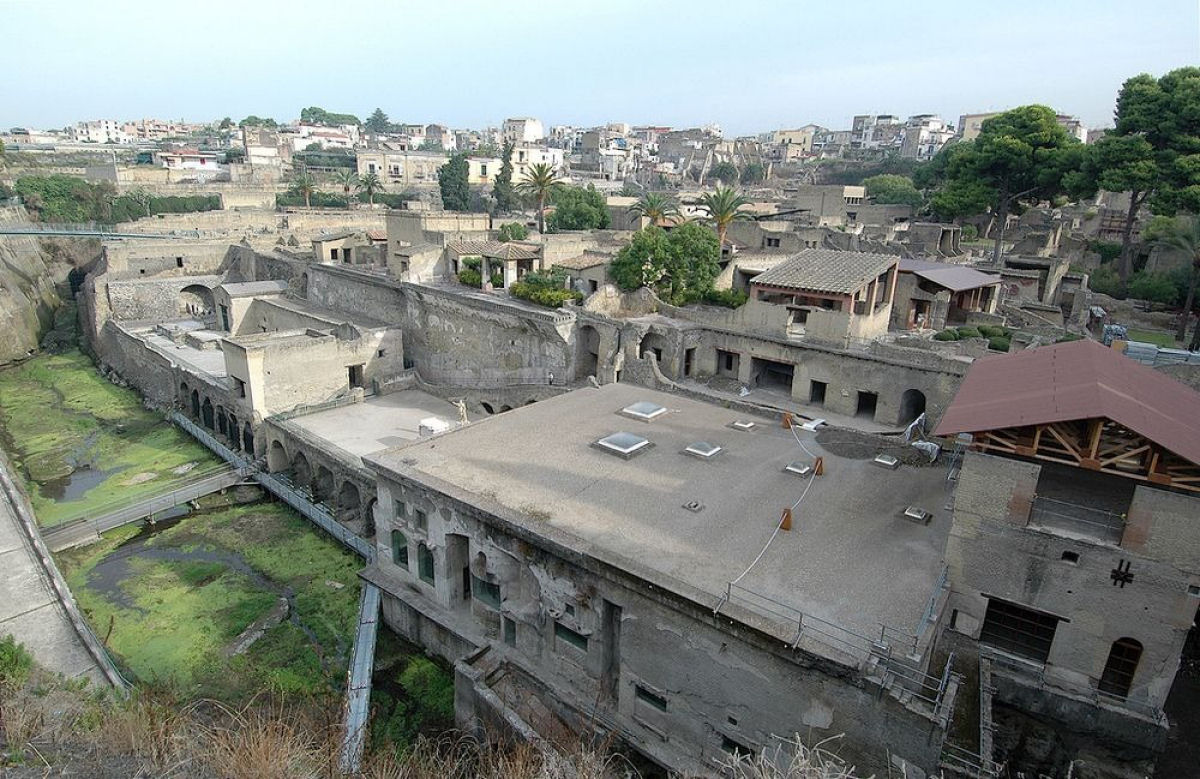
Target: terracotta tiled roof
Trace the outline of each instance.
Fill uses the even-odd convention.
[[[819,249],[806,249],[753,279],[752,283],[786,288],[843,294],[853,293],[897,263],[900,257],[885,254]]]
[[[452,241],[447,244],[447,248],[459,255],[476,255],[503,260],[532,259],[540,256],[540,247],[517,243],[493,241]]]
[[[1190,462],[1200,464],[1200,393],[1095,341],[1083,340],[1024,350],[1018,353],[983,358],[974,362],[956,396],[944,414],[936,430],[936,435],[953,435],[1074,420],[1108,418],[1154,442]]]

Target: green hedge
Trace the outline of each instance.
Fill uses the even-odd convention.
[[[957,333],[960,339],[981,337],[981,331],[975,327],[971,326],[957,327]]]
[[[582,302],[583,294],[579,292],[561,287],[556,288],[534,285],[523,281],[514,283],[509,286],[509,291],[512,296],[545,306],[553,308],[561,307],[567,301]]]
[[[329,193],[321,191],[315,191],[310,195],[309,206],[314,207],[348,208],[349,200],[343,195]],[[306,204],[303,196],[297,193],[288,192],[276,195],[276,206],[281,207],[304,207]]]
[[[951,329],[945,329],[940,331],[933,336],[934,340],[943,341],[958,341],[960,337],[958,331]]]
[[[990,338],[997,336],[1006,336],[1010,335],[1010,331],[1007,327],[988,325],[979,325],[977,328],[981,336]]]
[[[702,299],[705,303],[733,308],[737,308],[745,304],[748,299],[747,293],[739,290],[731,289],[721,289],[723,290],[710,289],[705,292]]]
[[[1002,336],[996,336],[988,339],[988,349],[1005,352],[1009,351],[1010,345],[1010,338]]]
[[[459,282],[467,286],[478,288],[482,288],[482,277],[479,271],[468,267],[460,271],[458,275]]]

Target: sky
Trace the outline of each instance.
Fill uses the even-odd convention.
[[[59,128],[83,119],[148,117],[206,121],[252,114],[290,121],[311,104],[364,117],[379,106],[396,122],[442,123],[458,129],[496,126],[507,116],[535,116],[550,125],[592,126],[612,121],[685,127],[717,122],[729,137],[813,123],[848,130],[853,114],[939,114],[953,123],[958,116],[1040,102],[1081,118],[1088,127],[1111,126],[1116,94],[1126,77],[1200,64],[1200,0],[921,0],[914,2],[639,0],[482,0],[317,2],[258,0],[189,2],[122,0],[0,0],[0,127]]]

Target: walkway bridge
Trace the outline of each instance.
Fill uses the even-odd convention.
[[[101,533],[142,520],[154,521],[156,516],[215,492],[243,483],[254,483],[243,471],[225,465],[202,473],[186,483],[174,486],[168,491],[95,507],[86,515],[70,518],[50,528],[42,530],[42,538],[53,552],[98,541]]]
[[[339,756],[339,767],[344,774],[356,775],[359,771],[369,717],[371,684],[380,610],[381,594],[376,586],[364,581],[360,601],[360,611],[348,674],[346,699],[343,714],[343,740]],[[300,490],[278,474],[270,474],[263,469],[261,460],[251,460],[227,447],[206,430],[181,413],[172,411],[170,419],[239,471],[250,475],[270,493],[286,503],[368,563],[374,562],[375,550],[372,542],[355,534],[339,522],[327,506],[314,502],[306,492]]]
[[[174,240],[199,238],[199,231],[145,232],[120,232],[112,225],[105,225],[97,223],[52,223],[30,222],[9,222],[0,224],[0,235],[21,236],[78,237],[107,239],[163,239]]]

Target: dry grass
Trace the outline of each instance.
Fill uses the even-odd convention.
[[[840,736],[823,740],[809,748],[800,735],[796,734],[793,738],[779,740],[773,747],[769,747],[754,755],[739,754],[728,758],[720,764],[721,774],[732,779],[860,779],[854,767],[847,765],[843,759],[831,750],[831,742],[836,742]]]

